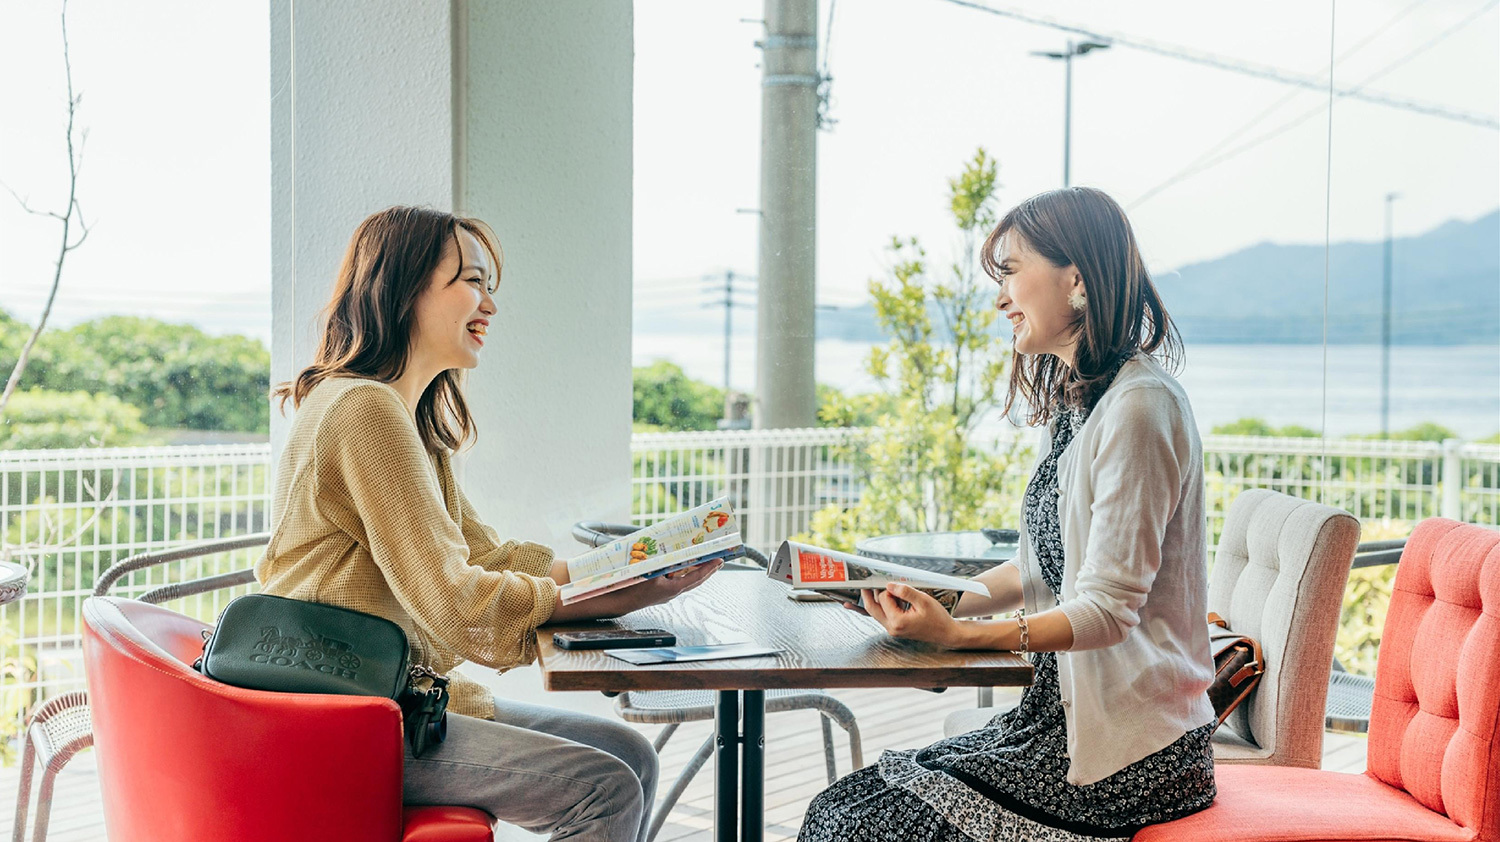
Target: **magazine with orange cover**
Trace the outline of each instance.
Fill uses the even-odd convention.
[[[767,571],[770,578],[783,582],[796,590],[817,591],[837,600],[858,604],[860,589],[880,590],[892,582],[900,582],[932,594],[947,610],[952,611],[962,593],[969,592],[989,597],[988,588],[981,582],[919,569],[887,561],[873,559],[785,540],[776,552]]]

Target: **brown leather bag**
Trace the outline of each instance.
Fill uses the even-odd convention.
[[[1214,612],[1209,612],[1208,619],[1211,647],[1216,669],[1215,678],[1207,692],[1217,718],[1215,730],[1230,714],[1257,686],[1266,666],[1259,643],[1252,638],[1231,631],[1224,619]]]

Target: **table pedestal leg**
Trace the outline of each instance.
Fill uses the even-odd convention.
[[[735,690],[720,690],[718,696],[715,723],[715,827],[717,842],[735,842],[737,825],[739,754],[739,692]]]
[[[765,741],[764,735],[765,699],[765,690],[745,690],[744,695],[743,772],[741,816],[741,842],[762,842],[765,816],[764,801]]]

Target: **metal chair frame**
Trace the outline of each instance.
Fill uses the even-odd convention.
[[[1325,715],[1325,730],[1349,733],[1368,733],[1375,682],[1374,677],[1350,673],[1335,657],[1329,683]],[[1351,569],[1356,569],[1398,564],[1406,543],[1406,538],[1366,542],[1358,545]]]
[[[615,712],[627,722],[666,725],[652,743],[659,754],[682,723],[694,721],[713,721],[715,714],[715,694],[711,691],[626,691],[615,698]],[[767,690],[765,698],[765,712],[770,713],[798,710],[817,710],[820,714],[826,773],[830,785],[838,778],[832,731],[832,723],[846,731],[853,770],[863,767],[861,736],[852,710],[826,692],[817,690]],[[714,735],[709,734],[664,795],[653,817],[647,839],[654,840],[677,802],[714,751]]]
[[[13,842],[25,842],[25,828],[29,812],[33,773],[38,760],[43,768],[37,802],[37,811],[32,836],[33,842],[46,842],[56,776],[75,755],[94,744],[87,691],[73,691],[43,701],[28,716],[12,838]],[[113,584],[130,573],[164,563],[266,545],[271,537],[269,531],[231,538],[197,543],[171,549],[134,555],[112,565],[96,580],[93,595],[105,596]],[[141,601],[158,604],[180,598],[255,582],[253,570],[247,569],[153,589],[140,597]]]
[[[627,691],[616,696],[615,711],[623,720],[635,723],[665,725],[652,744],[659,754],[682,722],[713,721],[716,712],[715,695],[712,691],[685,690],[681,691]],[[819,712],[828,782],[832,785],[838,778],[831,725],[837,724],[847,734],[853,771],[863,767],[862,741],[854,713],[846,705],[823,690],[768,690],[765,697],[766,713],[797,710],[815,710]],[[713,738],[711,734],[701,745],[663,797],[653,816],[647,839],[654,840],[680,797],[714,751]],[[571,533],[580,543],[596,548],[612,539],[638,532],[641,527],[594,521],[576,523]],[[767,569],[769,562],[765,555],[746,545],[746,558],[757,567],[733,565],[742,569]]]

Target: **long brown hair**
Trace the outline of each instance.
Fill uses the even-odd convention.
[[[323,336],[314,361],[291,381],[278,384],[271,396],[280,398],[282,411],[289,397],[296,408],[319,383],[331,377],[362,377],[388,383],[400,379],[408,363],[415,302],[443,257],[448,242],[456,244],[459,228],[473,234],[490,254],[498,283],[502,254],[492,229],[482,221],[426,208],[397,206],[370,215],[356,228],[339,269],[331,301],[325,310]],[[416,410],[416,427],[428,451],[456,450],[477,431],[463,396],[458,369],[450,369],[439,374],[421,395]]]
[[[1157,357],[1172,371],[1181,363],[1182,341],[1147,271],[1131,227],[1123,210],[1109,195],[1095,188],[1074,187],[1038,194],[1011,209],[988,236],[980,253],[983,270],[994,280],[1000,277],[998,250],[1003,236],[1013,232],[1022,238],[1030,249],[1057,267],[1075,266],[1082,277],[1087,304],[1074,320],[1073,330],[1077,340],[1074,368],[1069,368],[1059,357],[1049,354],[1015,354],[1005,406],[1007,416],[1019,395],[1030,406],[1029,425],[1047,424],[1061,407],[1084,408],[1097,399],[1115,362],[1136,350]]]

